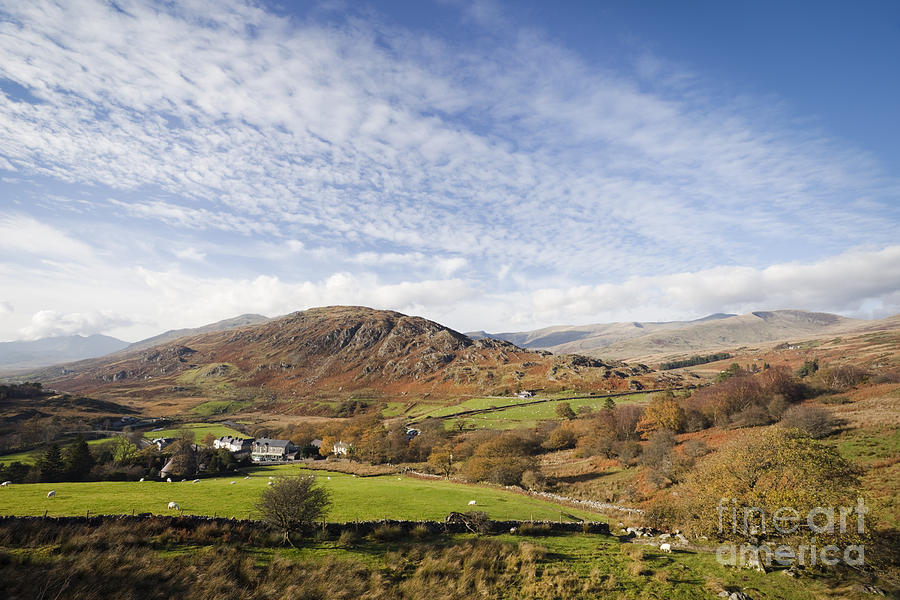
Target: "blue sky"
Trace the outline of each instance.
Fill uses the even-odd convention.
[[[440,1],[248,3],[231,0],[168,3],[79,1],[0,4],[0,340],[102,332],[133,340],[170,328],[194,326],[248,312],[276,315],[323,304],[360,304],[424,315],[458,329],[518,330],[563,323],[694,318],[718,311],[801,308],[868,318],[900,313],[900,125],[899,106],[900,7],[894,2],[829,3],[513,2]]]

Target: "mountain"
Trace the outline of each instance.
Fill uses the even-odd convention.
[[[75,335],[44,338],[32,341],[0,342],[0,371],[9,373],[26,369],[35,368],[66,362],[102,356],[128,347],[128,343],[113,337],[95,334],[88,336]]]
[[[55,389],[100,397],[108,396],[150,399],[198,397],[224,397],[292,399],[337,399],[354,397],[445,397],[468,394],[508,394],[520,389],[557,390],[574,387],[584,390],[615,390],[658,385],[647,367],[578,356],[556,356],[547,352],[522,349],[508,342],[486,339],[476,340],[424,318],[362,307],[335,306],[307,310],[233,329],[194,334],[150,347],[129,348],[112,356],[46,369],[36,374],[39,380]]]
[[[528,332],[487,334],[494,339],[504,339],[531,349],[545,349],[555,352],[573,353],[633,360],[645,360],[654,356],[734,348],[746,345],[839,333],[860,329],[878,322],[851,319],[834,314],[797,310],[754,311],[745,315],[715,314],[694,321],[654,322],[636,322],[550,327]]]
[[[254,314],[245,314],[237,317],[223,320],[210,324],[196,328],[187,328],[167,331],[161,334],[133,343],[127,347],[127,350],[136,350],[143,349],[173,341],[180,338],[206,333],[228,330],[251,325],[262,323],[270,319],[262,315]]]
[[[692,321],[650,322],[638,322],[634,321],[583,325],[579,326],[554,326],[530,331],[492,334],[482,331],[466,334],[476,339],[485,337],[497,340],[505,340],[525,348],[534,349],[561,350],[565,346],[575,345],[579,350],[589,352],[623,340],[643,336],[653,332],[676,329],[694,324],[730,318],[736,315],[719,313]]]

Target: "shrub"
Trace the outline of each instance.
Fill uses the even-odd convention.
[[[276,479],[273,484],[263,491],[257,504],[262,522],[282,532],[284,541],[293,544],[290,538],[290,533],[298,533],[309,527],[324,514],[330,504],[330,496],[328,491],[317,485],[314,476],[299,475],[294,477],[284,477]]]
[[[340,535],[337,542],[339,546],[344,547],[351,547],[355,545],[359,542],[359,536],[355,532],[345,529]]]
[[[403,528],[397,525],[385,525],[378,526],[371,534],[372,539],[385,542],[388,541],[396,541],[402,539],[404,536],[404,532]]]
[[[534,536],[546,536],[551,534],[552,532],[550,525],[545,523],[524,523],[519,527],[519,532],[521,535]]]
[[[821,439],[833,433],[836,422],[827,409],[816,405],[799,405],[790,408],[784,414],[781,421],[781,425],[788,428],[794,428],[815,439]]]

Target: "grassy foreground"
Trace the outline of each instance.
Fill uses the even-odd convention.
[[[37,515],[62,516],[93,514],[125,514],[148,512],[155,514],[178,514],[166,508],[170,501],[177,502],[185,514],[246,518],[254,516],[254,504],[272,476],[297,474],[302,471],[297,466],[283,465],[254,469],[247,480],[244,474],[185,482],[99,482],[20,484],[0,489],[0,515]],[[422,480],[394,475],[362,478],[346,474],[316,471],[320,483],[332,493],[332,505],[327,517],[330,521],[374,520],[384,518],[418,520],[443,519],[451,511],[463,512],[473,509],[467,503],[474,498],[477,510],[483,510],[493,519],[567,520],[569,515],[588,520],[603,520],[600,515],[570,508],[500,489],[470,486],[444,481]],[[50,489],[56,492],[55,498],[46,497]]]
[[[279,534],[245,522],[192,523],[146,520],[138,522],[108,521],[98,525],[71,524],[43,521],[0,523],[0,598],[91,598],[140,600],[178,598],[293,599],[371,600],[556,599],[606,598],[715,599],[723,592],[746,591],[753,600],[859,598],[847,582],[806,577],[792,579],[777,573],[762,574],[754,571],[725,569],[708,553],[678,552],[668,555],[653,548],[620,543],[609,536],[581,534],[550,536],[509,535],[478,537],[467,535],[388,535],[388,529],[363,538],[348,531],[335,539],[322,535],[301,542],[297,549],[281,545]]]

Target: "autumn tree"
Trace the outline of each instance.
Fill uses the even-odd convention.
[[[556,405],[555,412],[557,417],[561,419],[572,420],[576,418],[576,414],[568,402],[561,402]]]
[[[700,462],[687,477],[679,495],[676,517],[696,533],[724,537],[746,537],[748,533],[743,526],[744,509],[753,509],[752,516],[756,518],[755,525],[760,526],[759,514],[769,515],[768,526],[772,528],[771,518],[780,509],[786,507],[804,516],[797,535],[805,535],[805,516],[816,507],[851,507],[856,505],[859,488],[859,472],[852,464],[841,456],[836,448],[804,435],[795,430],[775,428],[762,431],[752,430]],[[735,528],[732,513],[742,516]]]
[[[453,465],[453,458],[452,449],[448,446],[438,446],[433,449],[429,455],[427,461],[430,468],[448,479],[452,473]]]
[[[684,412],[672,392],[659,392],[653,396],[636,428],[639,432],[648,433],[660,430],[668,430],[676,433],[681,430],[684,420]]]

